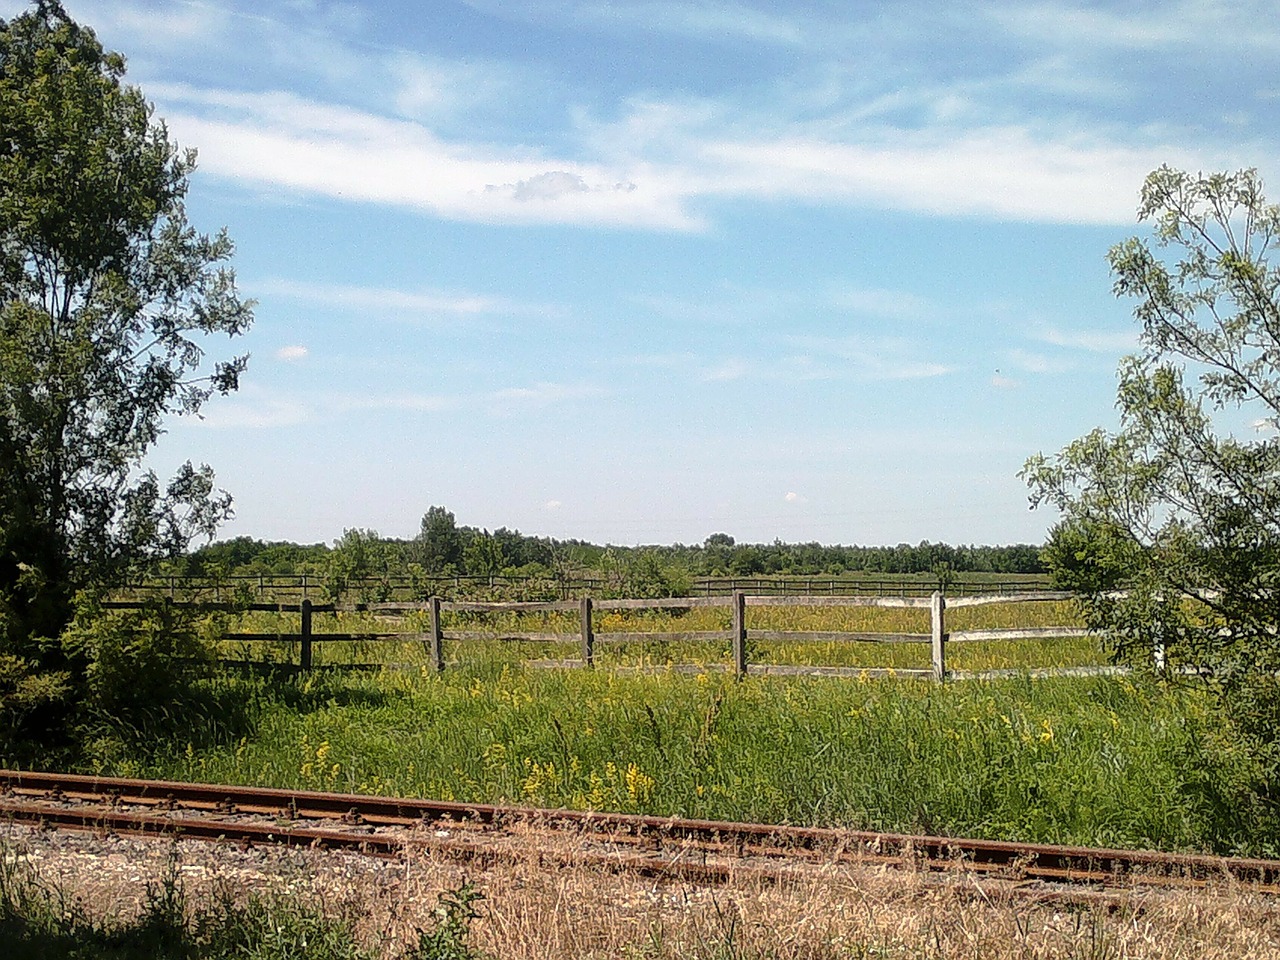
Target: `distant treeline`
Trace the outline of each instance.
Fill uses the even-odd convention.
[[[675,578],[708,576],[795,575],[837,575],[846,573],[917,574],[944,571],[1001,574],[1044,574],[1039,546],[1023,544],[1002,546],[952,545],[928,542],[890,546],[853,546],[807,543],[738,544],[728,533],[713,533],[702,544],[630,547],[528,536],[503,527],[492,531],[456,524],[453,513],[442,507],[431,507],[422,519],[420,533],[411,540],[383,538],[374,530],[348,529],[333,545],[268,542],[244,536],[210,544],[167,566],[163,572],[197,576],[310,574],[337,579],[390,575],[558,577],[571,573],[597,572],[609,577]]]

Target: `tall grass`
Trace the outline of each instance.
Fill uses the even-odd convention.
[[[543,671],[495,660],[448,671],[305,677],[272,685],[261,679],[222,678],[223,696],[240,696],[247,725],[236,740],[210,744],[174,742],[118,756],[107,765],[115,772],[187,779],[718,818],[970,835],[1017,840],[1194,850],[1275,852],[1275,826],[1249,798],[1249,763],[1221,742],[1206,700],[1199,693],[1106,678],[972,682],[940,687],[922,682],[753,678],[740,684],[718,675],[623,675],[606,671]]]

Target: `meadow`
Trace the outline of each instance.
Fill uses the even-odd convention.
[[[1026,672],[1033,667],[1106,662],[1097,638],[952,644],[953,669],[1017,669],[1015,677],[948,682],[856,672],[842,677],[750,676],[740,682],[725,672],[729,640],[602,642],[608,633],[728,631],[728,609],[701,607],[682,612],[644,610],[598,611],[596,669],[547,669],[544,660],[577,657],[575,616],[562,612],[451,612],[444,630],[469,637],[445,642],[446,669],[436,674],[423,640],[320,641],[324,634],[426,629],[425,614],[392,619],[363,612],[316,616],[315,671],[298,673],[288,642],[223,641],[219,654],[244,663],[216,668],[197,682],[189,705],[91,743],[87,766],[99,773],[698,817],[949,834],[1042,842],[1260,854],[1278,854],[1276,818],[1257,799],[1258,772],[1229,739],[1203,688],[1144,676],[1042,677]],[[762,607],[750,609],[750,629],[926,632],[929,611],[907,607]],[[896,668],[928,665],[928,644],[839,643],[753,643],[752,661]],[[1075,616],[1069,604],[1012,602],[951,610],[949,630],[1070,624]],[[210,639],[233,630],[296,631],[296,614],[219,614],[203,626]],[[567,633],[566,642],[503,640],[508,633]]]
[[[686,610],[598,610],[595,615],[596,664],[604,668],[662,667],[683,664],[711,669],[729,664],[731,613],[727,607],[697,607]],[[457,664],[470,660],[551,661],[577,658],[579,622],[576,612],[445,612],[444,632],[467,633],[467,640],[445,640],[445,661]],[[756,664],[858,668],[929,669],[929,643],[892,643],[839,640],[749,640],[749,661]],[[905,634],[929,634],[930,622],[928,609],[869,607],[749,606],[749,630]],[[1097,638],[1079,637],[1036,640],[998,640],[949,644],[948,666],[957,671],[1018,670],[1106,664],[1108,656]],[[1081,626],[1078,613],[1070,601],[1011,602],[959,608],[947,612],[948,631],[1022,627]],[[315,664],[386,663],[422,665],[430,660],[421,641],[317,642],[314,657]],[[393,617],[341,611],[314,618],[315,634],[417,632],[429,629],[425,613]],[[299,630],[299,615],[256,612],[220,620],[217,632],[290,633]],[[271,641],[223,642],[222,654],[235,659],[298,660],[297,647]],[[673,633],[721,632],[722,639],[672,640],[661,635]],[[502,639],[517,634],[543,635],[537,640]],[[628,640],[609,640],[609,634],[629,634]],[[547,634],[563,634],[561,641],[544,639]],[[652,638],[635,639],[636,634],[653,634]]]
[[[496,659],[470,661],[446,671],[320,672],[288,678],[222,674],[203,682],[203,701],[161,740],[122,740],[103,745],[95,768],[115,774],[701,817],[978,836],[1016,840],[1272,854],[1274,830],[1249,800],[1250,765],[1224,742],[1201,693],[1118,678],[1069,678],[972,681],[941,686],[923,681],[751,677],[739,683],[723,675],[534,669]]]

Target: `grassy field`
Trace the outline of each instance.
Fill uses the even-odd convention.
[[[728,664],[732,660],[728,638],[730,609],[701,607],[683,611],[598,611],[593,624],[598,638],[596,656],[601,667]],[[578,656],[577,613],[445,613],[444,630],[487,631],[493,639],[509,633],[564,633],[565,642],[475,640],[446,642],[446,660],[455,664],[504,658],[512,661],[572,658]],[[865,668],[922,669],[930,667],[929,643],[751,641],[749,658],[752,663]],[[761,607],[748,609],[748,630],[795,631],[832,631],[928,634],[930,626],[927,609],[859,607]],[[1024,669],[1105,664],[1105,652],[1096,638],[978,642],[949,645],[948,664],[954,670]],[[1080,626],[1078,614],[1070,602],[1012,602],[948,610],[946,627],[952,631],[1005,627]],[[428,655],[420,642],[316,643],[315,664],[339,664],[356,662],[426,664]],[[379,617],[355,612],[315,616],[316,634],[427,630],[425,616]],[[299,616],[259,612],[228,619],[219,629],[229,632],[297,632]],[[297,659],[297,649],[275,644],[227,642],[222,647],[225,656],[240,658]],[[661,638],[662,633],[723,631],[724,640],[674,641]],[[609,633],[653,633],[652,641],[609,641]]]
[[[1124,678],[975,681],[939,686],[922,681],[753,678],[738,684],[725,676],[535,670],[501,659],[467,662],[438,676],[425,669],[341,674],[320,672],[290,679],[225,675],[206,682],[202,700],[168,737],[103,743],[97,768],[117,774],[760,821],[839,825],[1050,842],[1270,853],[1273,830],[1243,798],[1252,771],[1218,738],[1214,721],[1199,693],[1137,684]]]
[[[596,620],[599,669],[540,669],[527,660],[577,656],[575,615],[450,613],[445,630],[484,630],[487,639],[446,642],[447,669],[437,676],[420,641],[316,642],[316,664],[385,663],[364,671],[317,670],[308,674],[228,668],[200,681],[192,704],[136,729],[105,735],[91,744],[89,768],[117,774],[729,819],[825,825],[1061,843],[1278,854],[1276,819],[1256,800],[1257,771],[1231,746],[1202,691],[1128,677],[967,680],[942,685],[913,679],[751,677],[739,683],[717,669],[729,661],[728,640],[685,643],[659,639],[611,646],[607,633],[728,630],[728,609],[699,607],[683,613],[601,610]],[[889,608],[749,607],[748,629],[924,633],[929,626],[927,610]],[[928,644],[800,643],[753,643],[753,662],[864,666],[927,666]],[[953,669],[1023,668],[1104,661],[1096,640],[951,644]],[[949,630],[1071,624],[1075,614],[1067,604],[1013,602],[951,610]],[[360,633],[426,628],[418,613],[401,620],[347,613],[315,617],[316,631]],[[297,616],[257,613],[210,622],[208,630],[296,631]],[[271,655],[297,663],[287,644],[230,642],[220,652],[258,662]],[[510,642],[499,637],[522,632],[566,633],[567,642]],[[674,669],[674,663],[705,665],[693,674]]]

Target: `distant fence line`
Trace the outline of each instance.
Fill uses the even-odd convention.
[[[732,663],[709,668],[730,670],[738,679],[753,674],[835,676],[916,676],[943,682],[949,679],[1026,673],[1088,675],[1118,672],[1123,668],[1107,667],[1048,668],[967,674],[947,670],[947,645],[962,642],[1077,638],[1091,635],[1088,629],[1075,627],[1005,628],[946,631],[946,610],[1004,602],[1045,602],[1071,599],[1073,594],[1055,591],[948,598],[936,591],[928,597],[811,596],[765,596],[736,591],[727,597],[693,597],[658,599],[594,599],[588,596],[576,601],[503,602],[453,601],[432,597],[425,601],[358,604],[313,603],[309,598],[296,602],[217,604],[174,601],[175,605],[207,610],[258,611],[301,614],[299,633],[225,633],[222,640],[298,643],[300,654],[298,668],[306,672],[313,668],[313,644],[321,642],[411,641],[423,644],[437,673],[445,670],[444,640],[463,642],[488,639],[573,643],[580,649],[576,659],[548,662],[543,665],[594,667],[597,644],[613,642],[729,640]],[[919,634],[848,631],[807,631],[750,629],[747,610],[754,606],[879,607],[929,609],[931,631]],[[748,663],[749,640],[795,642],[850,642],[930,644],[930,668],[822,667]],[[697,607],[730,607],[732,618],[730,630],[667,632],[596,632],[594,618],[597,611],[652,609],[691,609]],[[529,612],[577,613],[579,628],[575,633],[443,629],[444,612],[498,613]],[[372,633],[316,633],[312,622],[316,613],[365,612],[385,615],[425,613],[430,621],[427,631]],[[142,609],[146,601],[118,600],[104,604],[109,609]],[[678,664],[671,669],[704,671],[707,665]]]
[[[855,590],[859,596],[927,598],[940,588],[937,576],[919,574],[868,576],[856,575],[774,575],[698,577],[689,580],[691,597],[722,597],[741,592],[754,596],[841,596]],[[551,578],[458,575],[413,577],[407,576],[352,578],[344,583],[344,592],[356,596],[384,596],[386,602],[409,600],[424,601],[430,597],[498,590],[554,592],[562,601],[585,595],[599,595],[617,588],[615,582],[604,577],[574,576]],[[318,574],[264,575],[212,577],[158,576],[124,585],[121,593],[131,596],[168,596],[174,600],[212,596],[216,602],[247,594],[263,601],[321,601],[330,597],[329,578]],[[1046,575],[1024,575],[994,579],[991,575],[956,572],[943,592],[970,595],[1007,595],[1043,592],[1049,584]]]

